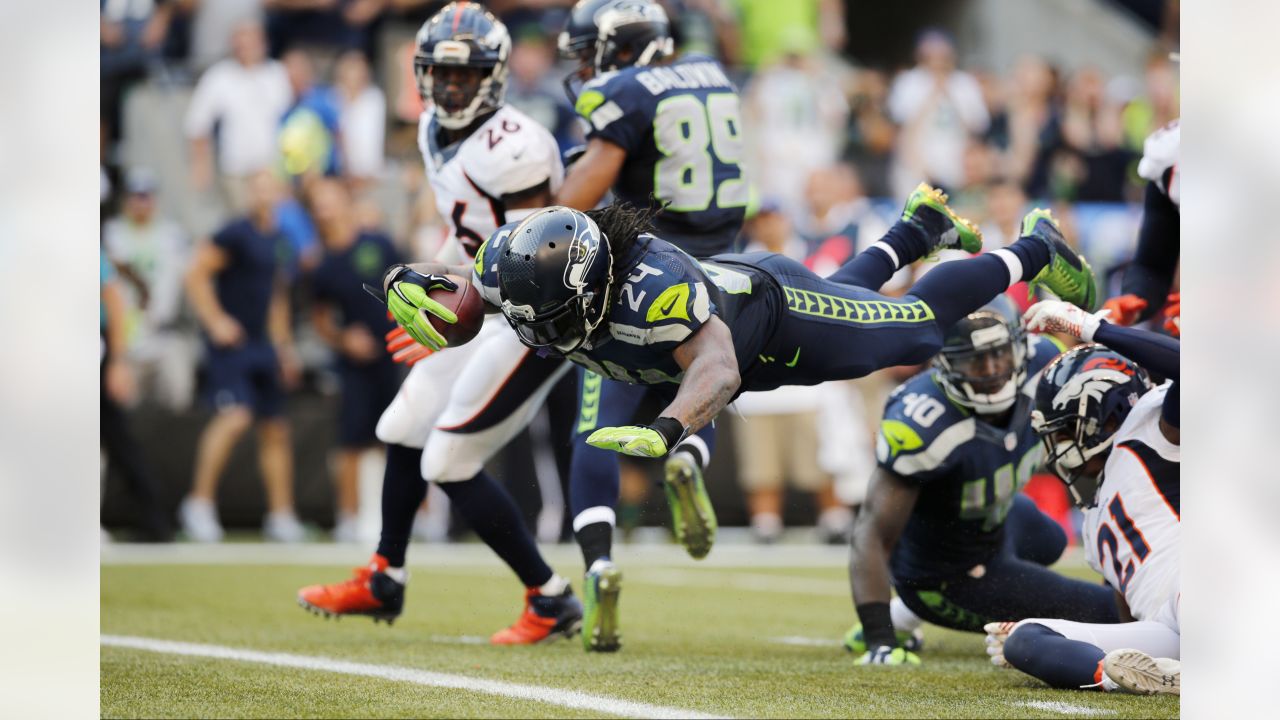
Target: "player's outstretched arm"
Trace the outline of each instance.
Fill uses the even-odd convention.
[[[586,152],[574,163],[556,197],[556,204],[562,205],[585,212],[595,208],[615,182],[627,157],[627,152],[621,147],[603,139],[593,138],[588,142]]]
[[[589,445],[630,455],[645,457],[661,457],[673,449],[688,433],[697,431],[711,421],[731,400],[741,383],[729,329],[718,317],[712,316],[695,334],[674,350],[674,357],[685,372],[675,399],[652,424],[645,426],[606,427],[596,430],[585,440]]]
[[[903,664],[911,662],[903,656],[904,663],[893,663],[890,657],[898,642],[890,616],[891,584],[889,566],[889,558],[911,515],[919,493],[919,487],[882,468],[877,468],[870,481],[866,498],[855,522],[850,563],[850,584],[869,657],[864,657],[862,663]],[[890,653],[882,652],[878,658],[873,651],[885,647],[890,648]]]

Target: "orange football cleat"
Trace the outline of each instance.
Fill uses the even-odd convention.
[[[326,617],[340,618],[345,615],[364,615],[372,617],[376,623],[381,620],[389,625],[402,613],[405,585],[386,575],[387,560],[376,553],[367,566],[355,568],[351,579],[336,584],[307,586],[298,591],[298,604],[312,613]]]
[[[1147,301],[1133,294],[1127,294],[1108,299],[1103,305],[1103,309],[1110,310],[1110,316],[1106,319],[1117,324],[1126,326],[1133,325],[1138,319],[1140,315],[1147,307]]]
[[[556,596],[543,596],[537,588],[529,588],[526,592],[526,609],[513,625],[493,634],[490,639],[491,644],[508,645],[537,644],[560,637],[572,637],[580,630],[582,617],[582,604],[568,587],[563,594]]]

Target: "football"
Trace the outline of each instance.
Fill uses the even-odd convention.
[[[431,290],[427,295],[453,312],[457,317],[457,322],[451,324],[431,315],[430,320],[433,325],[446,339],[450,346],[460,346],[474,339],[482,326],[485,316],[485,304],[483,300],[468,280],[456,275],[447,275],[459,287],[454,291],[439,289]]]

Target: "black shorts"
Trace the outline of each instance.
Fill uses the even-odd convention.
[[[207,398],[216,411],[238,406],[249,407],[256,418],[274,418],[283,414],[285,398],[277,355],[271,343],[264,339],[255,339],[233,348],[207,347],[206,364]]]
[[[378,361],[367,365],[354,365],[340,363],[338,368],[341,387],[341,396],[338,421],[338,446],[349,449],[363,448],[377,443],[376,428],[382,413],[395,397],[403,378],[400,367],[387,356]]]

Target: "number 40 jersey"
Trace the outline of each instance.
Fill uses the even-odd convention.
[[[657,235],[699,258],[729,251],[742,225],[750,189],[741,164],[744,155],[739,96],[720,64],[707,55],[689,54],[667,65],[628,68],[600,75],[585,85],[574,108],[588,122],[587,140],[600,138],[625,150],[628,156],[613,189],[615,197],[646,208],[654,197],[668,205],[654,221]]]
[[[451,228],[451,239],[435,260],[442,262],[471,261],[480,246],[499,226],[522,218],[533,210],[507,211],[502,196],[523,192],[548,181],[552,193],[557,192],[565,175],[558,146],[552,135],[538,123],[511,106],[503,106],[466,137],[447,146],[442,145],[441,129],[432,110],[428,109],[420,116],[418,142],[438,209]]]
[[[995,555],[1004,539],[1004,522],[1017,492],[1026,484],[1043,459],[1042,445],[1030,426],[1031,394],[1042,370],[1063,348],[1047,336],[1028,335],[1027,379],[1004,428],[987,423],[982,417],[950,401],[931,370],[922,372],[895,389],[888,400],[877,440],[876,454],[879,467],[921,488],[907,525],[891,557],[891,570],[896,582],[935,581],[963,575]]]

